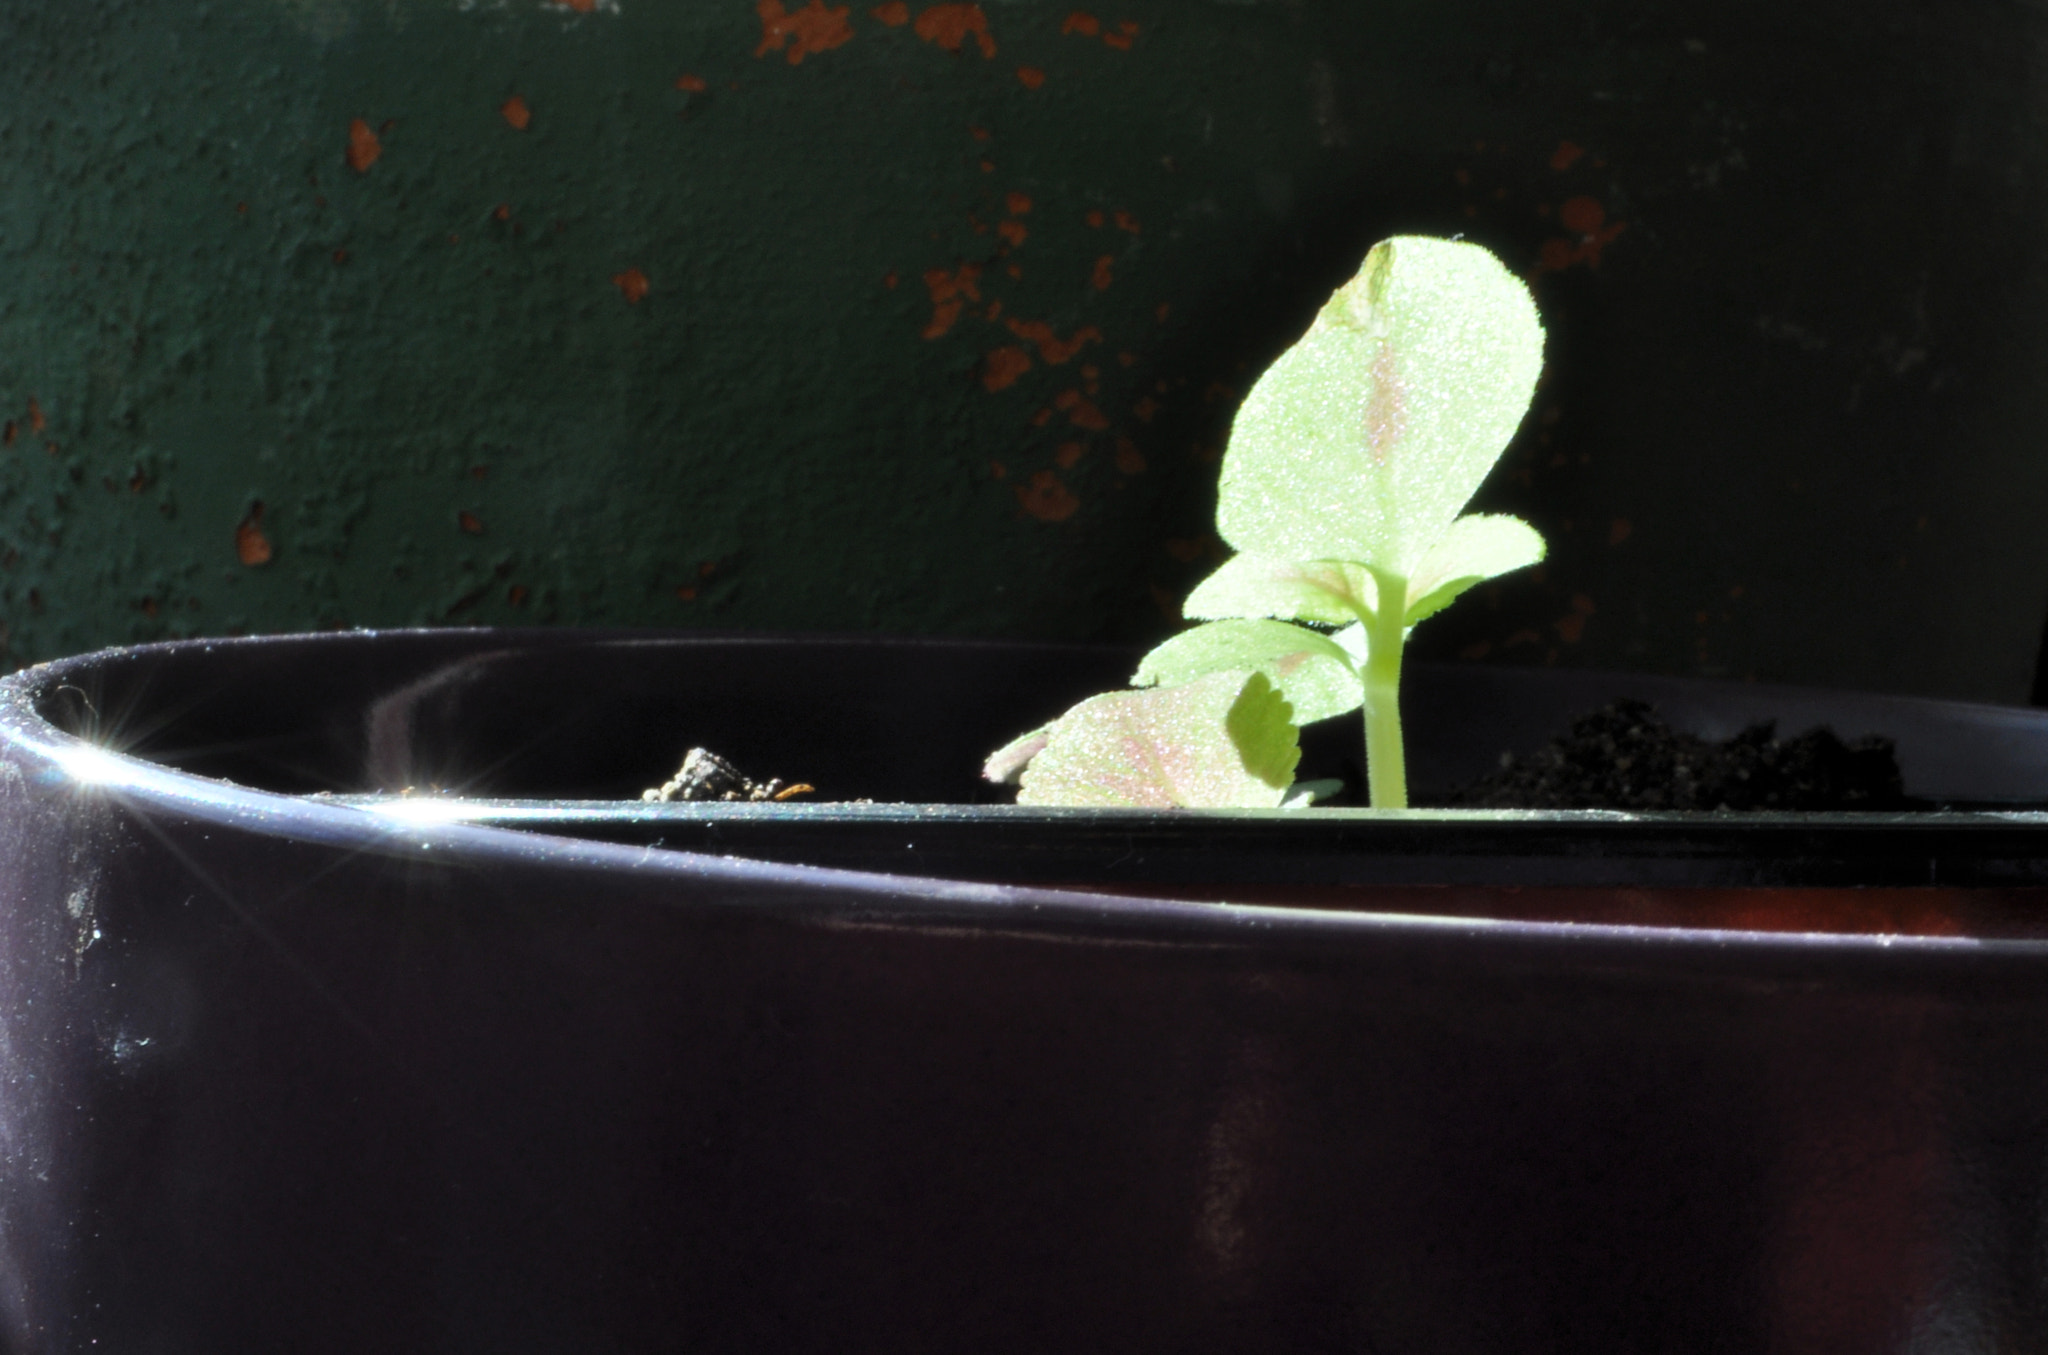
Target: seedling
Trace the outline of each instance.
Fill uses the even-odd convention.
[[[1329,298],[1305,335],[1262,375],[1237,412],[1221,471],[1216,527],[1236,552],[1185,600],[1183,615],[1204,622],[1146,654],[1128,692],[1093,698],[993,755],[985,774],[1020,783],[1019,803],[1270,807],[1307,798],[1290,781],[1298,757],[1297,726],[1362,708],[1370,799],[1375,808],[1405,808],[1407,794],[1399,699],[1402,652],[1410,629],[1479,582],[1542,559],[1545,543],[1529,524],[1505,514],[1460,515],[1526,413],[1542,363],[1542,329],[1528,289],[1479,245],[1419,237],[1395,237],[1373,247],[1358,274]]]

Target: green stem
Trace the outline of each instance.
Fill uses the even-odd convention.
[[[1364,725],[1370,805],[1375,808],[1407,808],[1404,743],[1399,711],[1399,689],[1402,654],[1405,641],[1406,581],[1374,570],[1378,601],[1374,615],[1367,619],[1369,642],[1364,678]]]

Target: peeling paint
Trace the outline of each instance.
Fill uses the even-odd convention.
[[[938,269],[928,270],[923,276],[933,307],[932,315],[922,334],[923,339],[934,340],[946,334],[957,320],[966,301],[981,301],[978,283],[982,270],[979,264],[961,263],[954,272]]]
[[[943,3],[930,6],[921,12],[916,19],[914,30],[918,37],[949,52],[959,52],[967,38],[972,36],[985,60],[996,54],[996,46],[988,29],[986,16],[978,3]]]
[[[987,390],[993,393],[1006,389],[1031,368],[1031,359],[1023,349],[1007,345],[990,351],[984,358],[981,382]]]
[[[633,267],[612,276],[611,282],[621,293],[629,304],[636,304],[646,296],[650,289],[649,279],[641,269]]]
[[[1032,210],[1033,200],[1027,194],[1017,191],[1012,191],[1006,194],[1005,203],[1007,212],[1015,217],[1027,214]]]
[[[686,73],[677,77],[674,83],[675,89],[694,94],[700,94],[708,91],[708,83],[702,78],[694,74]]]
[[[1059,522],[1071,517],[1080,505],[1080,501],[1059,479],[1052,470],[1042,470],[1033,474],[1027,485],[1019,485],[1014,491],[1023,510],[1033,517],[1046,522]]]
[[[1071,388],[1061,392],[1054,400],[1054,408],[1067,414],[1070,422],[1074,426],[1095,431],[1106,430],[1109,426],[1108,420],[1095,405],[1086,399],[1080,390]]]
[[[1044,84],[1046,77],[1045,73],[1042,69],[1031,66],[1019,66],[1016,71],[1016,76],[1019,82],[1028,90],[1036,90]]]
[[[1089,285],[1093,289],[1099,291],[1107,290],[1114,284],[1113,269],[1115,261],[1111,255],[1101,255],[1096,261],[1091,272]]]
[[[1062,35],[1078,33],[1087,36],[1097,36],[1100,32],[1100,21],[1091,15],[1078,10],[1070,12],[1065,18],[1060,29]]]
[[[501,105],[499,111],[505,122],[515,130],[524,131],[530,126],[531,116],[530,111],[523,97],[514,94]]]
[[[266,565],[274,557],[272,544],[261,528],[265,505],[259,500],[252,503],[247,515],[235,528],[235,545],[238,558],[243,565],[253,567]]]
[[[910,19],[908,4],[903,0],[890,0],[871,11],[871,16],[886,26],[899,27],[908,23]]]
[[[358,173],[365,173],[381,156],[383,152],[381,141],[365,119],[355,118],[349,125],[345,159],[349,167]]]
[[[772,52],[785,52],[789,65],[799,65],[806,56],[833,49],[851,40],[853,35],[849,21],[850,5],[827,9],[820,0],[811,0],[802,8],[792,13],[778,0],[757,0],[756,11],[762,25],[762,38],[754,53],[756,59]]]
[[[1049,365],[1060,365],[1070,360],[1088,344],[1101,341],[1102,335],[1098,328],[1089,326],[1076,330],[1067,340],[1061,340],[1050,325],[1042,321],[1029,321],[1012,318],[1005,322],[1008,329],[1018,337],[1034,344],[1041,359]]]

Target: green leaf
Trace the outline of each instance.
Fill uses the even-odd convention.
[[[1341,560],[1372,564],[1398,577],[1413,578],[1427,553],[1473,494],[1521,422],[1542,365],[1542,331],[1527,287],[1477,244],[1399,236],[1374,247],[1358,275],[1330,298],[1304,337],[1261,376],[1237,413],[1219,484],[1218,527],[1225,540],[1248,555],[1304,561]]]
[[[1105,807],[1275,808],[1282,803],[1299,759],[1298,736],[1288,704],[1263,674],[1225,671],[1174,687],[1103,694],[1076,705],[1053,724],[1048,742],[1024,770],[1018,804]]]
[[[1461,516],[1427,553],[1410,584],[1406,622],[1411,625],[1446,606],[1467,589],[1487,579],[1539,562],[1547,551],[1542,537],[1529,524],[1510,515]]]
[[[1026,766],[1045,747],[1054,726],[1049,723],[1014,739],[990,755],[985,763],[982,775],[986,780],[1000,784],[1016,784]]]
[[[1273,618],[1345,625],[1374,610],[1377,586],[1364,566],[1333,560],[1290,561],[1240,554],[1229,559],[1193,590],[1183,606],[1183,614],[1190,619]]]
[[[1348,653],[1330,638],[1299,626],[1275,620],[1229,620],[1210,622],[1167,640],[1145,656],[1132,680],[1132,686],[1175,686],[1212,673],[1252,670],[1265,674],[1292,708],[1296,723],[1307,724],[1357,709],[1362,701],[1362,683]]]

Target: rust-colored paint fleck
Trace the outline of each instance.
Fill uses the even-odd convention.
[[[780,0],[757,0],[756,9],[762,25],[762,38],[754,54],[758,58],[772,51],[785,51],[789,65],[798,65],[807,56],[836,48],[850,40],[852,32],[848,19],[850,5],[827,9],[820,0],[810,0],[807,5],[793,13],[787,11]]]
[[[265,506],[260,500],[252,504],[248,514],[235,529],[235,543],[238,558],[243,565],[252,567],[264,565],[271,560],[273,553],[272,544],[260,528]]]
[[[1071,388],[1062,392],[1054,399],[1054,407],[1058,410],[1067,413],[1070,423],[1077,427],[1097,431],[1106,430],[1110,424],[1098,408],[1084,397],[1080,390]]]
[[[358,118],[350,122],[345,157],[346,162],[351,169],[359,173],[365,172],[382,156],[381,140],[364,119]]]
[[[1020,267],[1013,263],[1005,266],[1005,271],[1006,275],[1013,279],[1020,279],[1022,274]]]
[[[1609,523],[1608,540],[1609,546],[1618,546],[1629,538],[1633,530],[1630,519],[1617,517]]]
[[[951,52],[958,52],[967,38],[972,36],[984,58],[993,58],[997,49],[988,28],[986,16],[978,3],[943,3],[930,6],[918,15],[913,30],[918,37]]]
[[[1016,487],[1015,492],[1023,510],[1041,521],[1058,522],[1069,518],[1081,506],[1078,498],[1066,488],[1052,470],[1041,470],[1032,476],[1029,484]]]
[[[1114,281],[1113,273],[1114,257],[1109,255],[1098,256],[1091,272],[1090,285],[1095,290],[1107,290]]]
[[[1052,418],[1053,410],[1048,406],[1038,408],[1029,419],[1030,425],[1034,427],[1042,427]]]
[[[1133,214],[1125,210],[1118,210],[1114,213],[1113,220],[1117,228],[1131,234],[1139,234],[1141,230],[1140,224]]]
[[[507,99],[500,107],[499,111],[505,122],[515,130],[524,131],[530,125],[531,113],[523,97],[515,95]]]
[[[974,140],[979,143],[987,143],[992,137],[992,133],[988,128],[980,126],[970,126],[968,130]]]
[[[1028,228],[1021,222],[1013,220],[1005,220],[997,225],[997,233],[1012,247],[1022,247],[1028,235]]]
[[[910,18],[908,5],[902,0],[891,0],[871,10],[872,17],[887,26],[899,27],[909,22]]]
[[[483,525],[477,517],[468,511],[459,511],[457,515],[457,522],[459,530],[467,534],[478,535],[482,534],[484,530]]]
[[[44,431],[47,425],[46,415],[35,398],[31,397],[28,403],[28,412],[31,432],[38,434]]]
[[[987,159],[983,159],[978,162],[980,171],[986,174],[995,172],[995,166],[993,162]]]
[[[1006,210],[1012,215],[1021,215],[1028,214],[1032,209],[1033,204],[1032,200],[1028,195],[1021,192],[1011,191],[1006,196],[1005,200]]]
[[[508,203],[500,203],[493,210],[492,216],[499,221],[507,221],[513,212]]]
[[[633,267],[614,275],[611,280],[630,304],[636,304],[647,295],[650,289],[649,279],[641,269]]]
[[[563,0],[572,11],[579,13],[590,13],[595,11],[596,0]]]
[[[1129,437],[1119,437],[1115,444],[1115,464],[1118,471],[1126,475],[1138,475],[1146,470],[1147,464],[1142,452]]]
[[[1585,154],[1584,148],[1567,139],[1561,141],[1552,155],[1549,162],[1551,169],[1559,171],[1567,170]]]
[[[883,283],[885,289],[891,290],[895,290],[899,284],[899,278],[897,273],[892,270],[884,276]]]
[[[238,201],[235,205],[235,209],[238,214],[246,214],[250,207],[246,201]]]
[[[1078,330],[1066,340],[1060,340],[1050,325],[1042,321],[1028,321],[1012,318],[1005,322],[1013,334],[1034,344],[1042,360],[1049,365],[1060,365],[1070,360],[1089,343],[1101,341],[1102,335],[1097,327],[1089,326]]]
[[[1016,72],[1017,79],[1027,90],[1035,90],[1043,86],[1046,77],[1042,69],[1030,66],[1019,66]]]
[[[1140,26],[1135,22],[1126,20],[1119,23],[1116,31],[1102,34],[1104,44],[1116,50],[1129,50],[1134,39],[1140,31]]]
[[[679,586],[674,591],[677,598],[681,601],[686,603],[694,601],[698,595],[698,589],[693,586]]]
[[[717,570],[717,561],[706,561],[700,563],[698,567],[698,575],[700,579],[707,579],[713,576]]]
[[[1069,442],[1061,444],[1057,449],[1054,458],[1057,466],[1063,469],[1071,469],[1085,456],[1087,449],[1086,444],[1079,442]]]
[[[1004,463],[998,460],[990,460],[989,467],[992,478],[999,480],[1007,478],[1007,468]]]
[[[1069,13],[1064,20],[1060,30],[1063,35],[1077,33],[1087,36],[1097,36],[1100,31],[1100,23],[1095,17],[1084,12],[1076,10]]]
[[[982,318],[989,322],[994,322],[1002,316],[1003,305],[1000,299],[993,301],[987,306],[982,314]]]
[[[1023,349],[1012,345],[1005,345],[992,350],[986,355],[983,366],[982,381],[985,388],[992,393],[1006,389],[1032,367],[1031,359]]]
[[[1571,600],[1572,611],[1551,624],[1564,643],[1577,643],[1583,636],[1587,620],[1595,610],[1591,599],[1583,594],[1575,594]]]
[[[1149,423],[1160,408],[1158,403],[1152,396],[1146,396],[1139,399],[1133,407],[1133,412],[1140,421]]]
[[[933,314],[921,336],[928,340],[937,339],[949,331],[964,307],[965,301],[979,301],[978,281],[982,266],[974,263],[962,263],[955,272],[950,273],[943,269],[928,270],[923,276],[933,305]]]
[[[689,93],[704,93],[708,91],[708,85],[706,81],[697,75],[687,73],[678,77],[674,83],[676,89]]]
[[[1104,213],[1099,210],[1090,210],[1085,217],[1087,225],[1092,228],[1101,228],[1105,222]]]
[[[1566,200],[1559,210],[1559,220],[1566,229],[1587,236],[1597,231],[1605,221],[1604,207],[1597,199],[1584,195],[1578,195]]]

